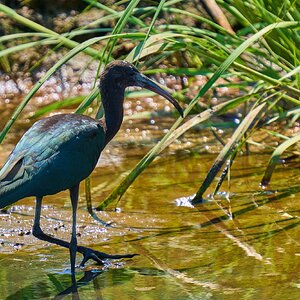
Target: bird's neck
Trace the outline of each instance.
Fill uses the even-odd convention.
[[[123,119],[123,107],[124,95],[125,89],[121,87],[117,86],[113,86],[109,81],[108,83],[101,86],[101,94],[103,106],[105,114],[106,131],[105,138],[105,144],[107,144],[116,134],[119,130],[121,126]]]

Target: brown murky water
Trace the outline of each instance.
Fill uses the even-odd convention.
[[[272,180],[272,191],[261,191],[259,185],[269,154],[255,154],[239,157],[232,167],[230,187],[223,186],[222,191],[230,192],[230,198],[211,201],[193,208],[176,206],[175,199],[190,195],[197,191],[215,157],[212,139],[207,131],[198,131],[185,139],[204,144],[196,151],[176,150],[175,146],[155,162],[135,182],[118,204],[112,205],[104,212],[97,212],[98,217],[107,222],[113,222],[113,226],[104,228],[88,214],[85,204],[83,186],[78,212],[78,242],[108,253],[136,253],[141,254],[129,260],[107,262],[106,266],[95,266],[90,262],[84,270],[78,269],[76,276],[79,282],[78,292],[80,299],[291,299],[300,299],[300,284],[299,275],[300,267],[299,218],[300,204],[299,165],[278,166]],[[10,214],[0,214],[0,299],[50,299],[67,290],[71,283],[69,272],[69,251],[38,240],[32,236],[31,229],[34,211],[34,199],[29,198],[19,201]],[[170,127],[172,120],[156,120],[157,128],[150,119],[141,124],[125,123],[121,132],[104,153],[92,177],[92,195],[95,205],[109,193],[115,185],[136,163],[162,133],[162,129]],[[65,239],[69,239],[71,230],[71,209],[67,191],[48,197],[44,200],[42,226],[46,232]],[[12,145],[3,145],[0,157],[1,165]],[[186,142],[182,142],[177,148],[183,149]],[[205,136],[205,143],[199,136]],[[68,294],[65,299],[73,298]],[[78,264],[81,258],[78,254]]]

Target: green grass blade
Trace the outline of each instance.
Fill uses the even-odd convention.
[[[49,38],[51,39],[46,39],[34,42],[32,42],[26,43],[11,47],[5,49],[0,51],[0,57],[6,56],[12,53],[13,53],[25,50],[26,49],[35,47],[43,45],[46,45],[57,44],[58,42],[59,41],[53,38]]]
[[[30,118],[37,118],[49,113],[55,110],[71,106],[75,104],[81,103],[85,98],[85,96],[75,96],[75,97],[64,99],[60,101],[57,101],[46,106],[36,111]]]
[[[227,159],[233,152],[240,140],[253,122],[256,117],[261,113],[263,108],[265,107],[265,103],[263,103],[249,113],[247,115],[235,131],[229,141],[222,150],[217,157],[214,163],[201,186],[197,192],[196,195],[192,201],[192,204],[196,204],[197,202],[202,201],[203,195],[214,179]]]
[[[34,37],[49,38],[53,37],[53,34],[45,33],[41,32],[28,32],[24,33],[25,32],[21,33],[11,34],[0,37],[0,42],[6,42],[8,41]],[[113,30],[110,28],[96,28],[92,29],[77,29],[70,32],[64,33],[59,36],[70,38],[70,36],[72,37],[80,35],[84,35],[94,33],[105,33],[110,32]]]
[[[52,35],[45,33],[34,32],[30,32],[28,33],[21,33],[11,34],[0,37],[0,43],[3,42],[5,42],[17,39],[36,37],[43,37],[45,38],[52,37]]]
[[[130,52],[126,58],[126,60],[133,63],[134,62],[141,58],[152,55],[156,54],[163,51],[164,52],[168,51],[168,49],[172,49],[174,45],[173,42],[167,41],[165,40],[167,39],[174,38],[183,37],[183,35],[178,33],[166,32],[162,33],[161,33],[153,35],[146,40],[145,40],[144,44],[141,43],[137,46]]]
[[[296,98],[290,97],[290,101],[297,105],[300,105],[300,100],[296,99],[300,97],[300,90],[290,85],[285,84],[281,81],[266,75],[262,73],[243,65],[236,62],[233,62],[233,66],[239,70],[249,74],[255,78],[262,80],[273,85],[275,89],[280,89],[288,92],[292,95],[296,97]]]
[[[99,96],[100,92],[98,87],[95,87],[85,99],[84,99],[76,110],[75,113],[81,114],[84,113],[89,106],[93,101],[93,100]]]
[[[154,16],[151,21],[151,23],[146,34],[145,38],[137,48],[135,49],[139,51],[134,51],[134,56],[132,60],[132,61],[136,60],[138,61],[140,57],[142,51],[145,45],[146,41],[147,41],[154,26],[154,24],[159,14],[162,9],[165,2],[165,0],[161,0],[158,6]]]
[[[115,34],[121,33],[126,23],[130,17],[134,8],[138,5],[139,1],[140,0],[131,0],[129,4],[126,8],[122,15],[118,21],[112,33]],[[116,44],[117,40],[118,39],[115,38],[111,39],[110,39],[107,44],[104,53],[105,53],[108,48],[108,51],[106,63],[107,64],[113,50]],[[100,66],[101,68],[101,65],[102,61],[101,61]],[[103,56],[102,60],[104,58]],[[111,41],[111,45],[110,44]]]
[[[284,151],[288,148],[297,143],[300,142],[300,134],[297,135],[285,141],[275,149],[275,150],[272,154],[267,167],[264,174],[261,184],[262,187],[266,187],[269,183],[271,179],[271,177],[276,166],[279,162],[280,161],[280,157]]]
[[[266,122],[266,125],[268,125],[272,123],[281,119],[285,119],[290,117],[291,116],[296,116],[300,114],[300,107],[298,108],[296,108],[291,110],[285,111],[270,119]]]

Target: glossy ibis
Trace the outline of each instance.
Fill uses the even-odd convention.
[[[39,120],[25,133],[10,155],[0,171],[0,209],[25,197],[36,196],[36,204],[33,231],[33,235],[39,239],[65,247],[70,249],[71,272],[74,276],[76,252],[83,254],[82,267],[87,260],[92,259],[98,263],[103,263],[102,260],[108,258],[131,258],[135,254],[115,255],[110,255],[81,246],[77,246],[76,233],[76,213],[78,198],[79,185],[82,180],[89,176],[95,167],[102,150],[118,131],[123,119],[123,104],[125,87],[137,86],[151,90],[163,96],[173,104],[182,116],[182,109],[171,95],[141,73],[130,63],[123,61],[115,61],[107,65],[100,77],[100,91],[106,119],[99,121],[84,115],[74,114],[60,114]],[[42,197],[54,194],[67,189],[70,191],[70,195],[72,207],[72,235],[70,243],[47,235],[40,229],[40,220]]]

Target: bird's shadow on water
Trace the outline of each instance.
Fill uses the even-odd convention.
[[[17,300],[52,299],[56,299],[54,300],[62,299],[69,295],[72,295],[72,299],[86,299],[85,294],[87,290],[91,293],[95,293],[95,299],[102,299],[101,291],[102,287],[106,287],[124,284],[132,279],[135,272],[127,268],[106,268],[100,269],[99,267],[89,270],[83,271],[83,276],[78,279],[75,284],[71,284],[71,279],[70,274],[52,273],[47,274],[49,281],[39,280],[35,281],[12,294],[7,297],[6,300],[12,300],[19,299]],[[79,277],[79,272],[77,272],[76,277]],[[55,292],[56,290],[56,294],[54,297]]]
[[[78,288],[79,288],[86,285],[91,282],[100,275],[104,273],[104,270],[96,271],[96,273],[93,269],[89,271],[85,271],[83,276],[73,284],[58,294],[53,298],[53,300],[57,300],[62,299],[66,296],[72,294],[72,299],[76,300],[81,298],[80,297],[78,292]],[[54,280],[57,281],[57,279],[51,276],[49,276],[50,280],[53,282]],[[100,287],[102,286],[98,287],[98,291],[100,292]]]

